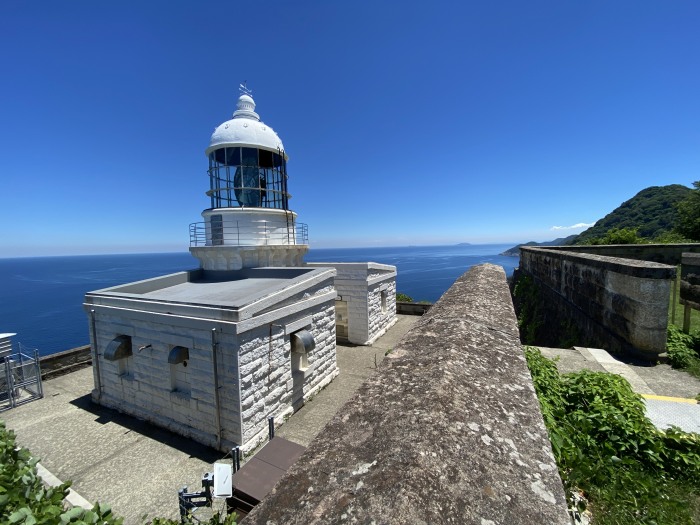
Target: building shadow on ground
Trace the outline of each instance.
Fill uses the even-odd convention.
[[[80,409],[96,415],[95,421],[101,424],[113,423],[138,434],[171,447],[191,457],[207,463],[213,463],[221,459],[224,453],[185,437],[179,435],[142,420],[96,404],[92,401],[90,393],[70,401],[70,403]]]

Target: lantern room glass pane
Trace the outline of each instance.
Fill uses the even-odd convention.
[[[257,167],[242,166],[237,168],[234,178],[235,194],[240,205],[244,207],[259,207],[261,200],[260,180]]]
[[[273,153],[270,151],[260,149],[259,152],[259,166],[262,168],[273,168]]]
[[[255,148],[247,148],[243,147],[242,150],[242,164],[246,166],[258,166],[258,150]]]
[[[226,164],[229,166],[236,166],[241,164],[240,159],[240,152],[241,148],[237,147],[230,147],[226,149]]]
[[[213,158],[217,163],[221,164],[225,164],[225,148],[215,150],[212,154]]]

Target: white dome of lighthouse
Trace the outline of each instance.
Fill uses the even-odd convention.
[[[219,125],[212,134],[209,145],[206,151],[207,155],[212,151],[221,147],[236,146],[247,146],[261,148],[272,151],[285,150],[281,140],[273,129],[261,121],[259,116],[255,111],[255,102],[249,94],[244,93],[238,98],[237,109],[233,114],[233,118]]]

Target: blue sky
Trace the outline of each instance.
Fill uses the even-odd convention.
[[[0,47],[2,51],[0,166],[2,237],[0,257],[92,253],[186,251],[189,226],[208,205],[205,149],[214,127],[229,119],[235,108],[239,83],[247,79],[262,119],[279,133],[289,156],[291,206],[309,226],[312,247],[544,241],[582,230],[553,228],[592,223],[647,186],[681,183],[689,186],[700,177],[700,4],[696,0],[665,2],[628,1],[358,2],[101,2],[79,1],[3,2],[0,8]]]

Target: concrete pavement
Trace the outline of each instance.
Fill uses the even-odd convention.
[[[420,317],[399,315],[397,323],[385,334],[371,346],[337,345],[337,362],[341,373],[331,383],[291,417],[284,425],[278,429],[277,434],[306,447],[317,434],[353,394],[367,377],[372,374],[385,356],[410,329]]]

